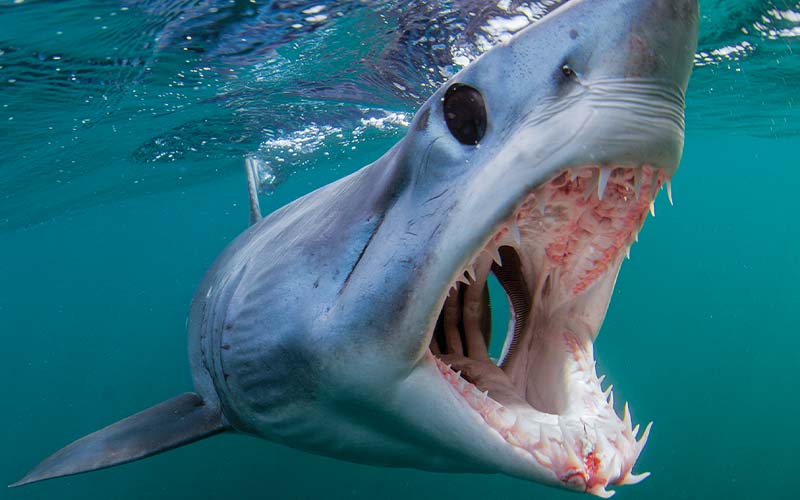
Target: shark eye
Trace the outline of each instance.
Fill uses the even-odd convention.
[[[487,115],[483,97],[477,89],[463,84],[454,84],[445,93],[443,105],[445,121],[452,135],[461,143],[467,145],[477,145],[484,136],[487,123]]]

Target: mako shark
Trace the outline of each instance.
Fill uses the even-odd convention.
[[[679,164],[684,138],[684,97],[693,62],[698,26],[698,0],[572,0],[478,58],[435,92],[417,112],[405,137],[377,161],[262,218],[254,183],[250,175],[251,226],[226,248],[205,276],[191,305],[188,334],[194,389],[84,437],[51,455],[14,486],[126,463],[223,432],[246,433],[311,452],[360,463],[452,472],[497,473],[609,497],[608,486],[635,483],[647,476],[631,472],[649,434],[649,424],[639,439],[626,406],[619,418],[609,388],[604,392],[595,369],[593,344],[605,315],[621,262],[637,236],[660,189],[668,184]],[[490,311],[487,279],[493,273],[506,293],[511,316],[502,357],[489,358]]]

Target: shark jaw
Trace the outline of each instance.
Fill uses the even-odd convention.
[[[462,403],[462,411],[474,413],[487,431],[536,471],[532,474],[553,484],[605,497],[612,495],[608,485],[635,484],[649,475],[631,472],[646,442],[650,429],[649,423],[639,438],[639,425],[633,427],[627,403],[621,418],[615,411],[611,387],[603,390],[595,369],[593,345],[605,315],[619,269],[653,205],[657,193],[665,184],[671,200],[669,171],[646,164],[633,167],[623,165],[581,166],[565,169],[527,195],[508,218],[497,226],[443,291],[441,312],[430,334],[430,347],[422,362],[434,364],[450,390]],[[511,317],[503,355],[495,362],[488,357],[489,315],[487,277],[494,273],[507,294]]]

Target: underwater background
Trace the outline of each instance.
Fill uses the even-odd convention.
[[[435,88],[470,60],[558,5],[560,1],[271,1],[44,1],[0,1],[0,431],[0,482],[13,483],[48,454],[77,438],[191,388],[184,330],[189,303],[201,276],[224,246],[248,225],[244,160],[256,163],[262,184],[262,210],[266,213],[377,158],[403,135],[415,109]],[[599,369],[615,387],[617,406],[629,400],[635,422],[654,421],[653,432],[635,470],[653,472],[641,485],[617,488],[618,498],[799,498],[800,334],[800,227],[796,204],[800,190],[800,2],[784,0],[701,0],[701,39],[687,101],[686,145],[683,162],[673,181],[674,207],[662,197],[622,270],[596,347]],[[355,465],[306,454],[254,438],[226,434],[125,466],[0,492],[2,499],[275,498],[577,498],[575,494],[497,475],[450,475]]]

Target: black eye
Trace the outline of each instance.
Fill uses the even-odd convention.
[[[571,67],[570,65],[566,64],[564,64],[561,69],[563,75],[567,78],[572,78],[576,77],[576,73],[575,72]]]
[[[480,92],[472,87],[460,84],[454,84],[446,91],[443,104],[445,120],[450,131],[459,142],[466,145],[477,145],[483,137],[486,131],[487,119],[485,104]]]

